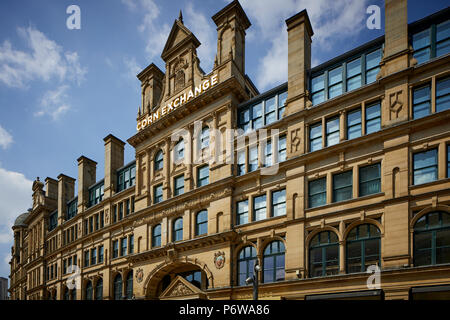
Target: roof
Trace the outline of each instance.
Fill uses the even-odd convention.
[[[27,225],[26,223],[25,225],[25,220],[28,218],[29,214],[29,212],[25,212],[25,213],[20,214],[16,219],[14,223],[14,227],[26,227]]]

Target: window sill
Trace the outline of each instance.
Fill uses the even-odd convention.
[[[353,198],[337,202],[334,202],[319,206],[305,209],[305,212],[311,212],[317,210],[321,210],[338,205],[346,204],[359,201],[375,198],[382,196],[386,195],[385,194],[384,192],[378,192],[380,193],[376,193],[368,195],[355,198]]]
[[[420,184],[415,185],[411,185],[409,186],[409,190],[414,190],[419,189],[425,187],[433,186],[438,185],[442,183],[450,182],[450,178],[446,178],[442,179],[438,179],[433,181]]]

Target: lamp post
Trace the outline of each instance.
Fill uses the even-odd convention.
[[[258,274],[261,269],[259,265],[259,264],[256,263],[254,266],[254,271],[252,277],[247,278],[246,281],[247,285],[252,284],[253,286],[253,300],[258,300]]]

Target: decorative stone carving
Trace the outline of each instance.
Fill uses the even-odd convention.
[[[389,94],[389,101],[390,117],[391,121],[393,113],[395,115],[395,119],[397,119],[399,115],[399,113],[402,109],[403,106],[402,95],[403,97],[402,90],[400,90]]]
[[[225,253],[220,251],[214,254],[214,263],[217,269],[222,269],[225,264]]]
[[[144,273],[143,269],[139,268],[136,273],[136,280],[139,284],[140,283],[143,281],[144,277]]]
[[[189,288],[182,283],[180,281],[172,290],[168,295],[169,296],[182,296],[194,294],[194,292]]]
[[[301,141],[300,134],[301,130],[300,128],[296,128],[298,129],[291,130],[291,153],[293,153],[299,151]]]

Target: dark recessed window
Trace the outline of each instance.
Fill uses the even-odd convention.
[[[329,231],[324,231],[314,236],[311,240],[309,248],[309,273],[310,277],[318,277],[331,275],[335,275],[339,273],[339,243],[337,235],[333,232]]]
[[[177,219],[173,221],[173,235],[172,233],[173,240],[174,242],[183,240],[183,218],[177,218]]]
[[[309,151],[311,152],[322,149],[322,123],[318,123],[309,127]]]
[[[184,193],[184,175],[180,175],[182,176],[175,177],[174,180],[174,196],[180,195]]]
[[[157,171],[163,169],[163,154],[162,150],[159,150],[156,154],[154,160],[154,171]]]
[[[347,139],[349,140],[361,137],[362,133],[362,126],[361,109],[359,108],[360,109],[353,110],[347,113]]]
[[[352,171],[348,171],[343,173],[333,175],[333,202],[337,202],[347,200],[352,198],[352,177],[353,179]]]
[[[158,225],[154,226],[152,230],[152,247],[160,247],[161,245],[161,226],[159,223]]]
[[[242,286],[246,285],[246,279],[253,276],[254,270],[254,266],[257,260],[256,255],[256,249],[252,246],[247,246],[242,248],[238,256],[238,286]]]
[[[196,229],[195,227],[196,234],[197,236],[207,234],[208,220],[208,214],[207,210],[203,210],[199,212],[198,212],[196,216]]]
[[[198,180],[197,186],[200,187],[209,184],[209,166],[207,165],[200,167],[197,169],[198,177],[197,182]]]
[[[339,143],[340,139],[340,135],[339,128],[340,121],[339,117],[336,117],[331,119],[327,119],[326,124],[326,146],[331,146]]]
[[[285,247],[283,241],[272,241],[265,249],[263,255],[263,277],[262,282],[265,283],[273,282],[277,281],[281,281],[285,279]]]
[[[253,221],[256,221],[263,220],[267,218],[266,205],[266,196],[265,194],[260,196],[253,198]]]
[[[128,188],[135,185],[136,168],[136,164],[134,164],[130,166],[121,170],[117,173],[117,191],[119,192]]]
[[[369,224],[364,224],[358,226],[351,230],[346,239],[346,261],[347,273],[365,272],[369,266],[374,265],[380,266],[381,256],[380,258],[381,246],[380,231],[375,225]]]
[[[156,204],[162,201],[163,199],[163,186],[164,185],[160,184],[154,187],[154,204]]]
[[[439,79],[436,83],[436,112],[440,112],[442,111],[449,110],[450,108],[450,77],[448,77],[443,79]],[[449,46],[450,48],[450,44],[449,42]]]
[[[366,134],[368,134],[379,131],[381,128],[381,104],[379,101],[375,103],[367,106],[366,105],[365,120],[365,124]]]
[[[308,200],[309,208],[312,208],[327,204],[326,203],[326,177],[318,179],[311,181],[309,181],[308,186]]]
[[[243,200],[245,201],[241,201],[237,202],[236,221],[236,225],[240,225],[243,224],[248,223],[248,200]]]
[[[380,162],[376,164],[367,166],[359,168],[359,195],[362,196],[373,194],[381,192],[381,167]]]
[[[413,107],[412,105],[413,111],[413,118],[416,119],[424,117],[430,114],[431,112],[431,98],[430,85],[428,84],[414,89],[413,92]]]
[[[273,217],[285,215],[286,213],[286,191],[284,188],[283,190],[275,191],[272,192],[272,215]]]
[[[434,181],[437,180],[438,168],[438,149],[432,149],[424,152],[415,153],[413,156],[413,184],[416,185]]]

